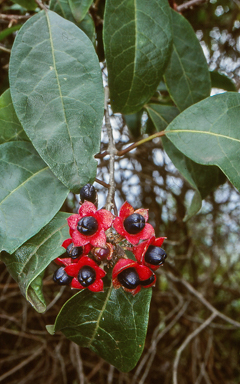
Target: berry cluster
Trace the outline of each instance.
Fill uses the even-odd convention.
[[[66,239],[62,245],[66,250],[66,254],[62,257],[58,257],[55,261],[60,266],[54,273],[53,280],[60,285],[69,285],[73,288],[79,289],[83,289],[87,288],[91,291],[96,292],[103,291],[103,279],[106,274],[104,267],[113,267],[112,274],[113,287],[117,289],[121,287],[126,291],[130,292],[134,295],[140,291],[142,287],[147,288],[153,286],[156,280],[155,270],[162,266],[167,256],[165,251],[161,247],[165,237],[155,238],[154,228],[148,223],[148,209],[139,209],[134,211],[133,207],[127,202],[122,205],[118,217],[114,217],[110,211],[103,209],[97,210],[96,205],[96,193],[95,189],[91,184],[87,184],[80,191],[81,204],[78,214],[71,215],[68,219],[70,238]],[[134,255],[136,260],[129,259],[126,255],[125,250],[130,250]]]

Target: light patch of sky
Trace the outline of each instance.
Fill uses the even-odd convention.
[[[218,17],[224,14],[224,10],[222,6],[219,5],[219,7],[218,5],[215,11],[215,15]]]
[[[183,183],[182,179],[175,177],[171,176],[167,176],[167,185],[168,185],[170,190],[172,190],[175,194],[179,195],[181,192],[181,190]]]
[[[153,159],[155,164],[161,166],[164,164],[164,160],[163,153],[160,149],[155,149],[157,148],[153,149],[152,154],[153,152]]]

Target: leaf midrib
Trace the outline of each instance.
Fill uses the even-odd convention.
[[[100,312],[97,320],[95,330],[94,328],[93,334],[90,340],[87,345],[87,347],[90,347],[93,341],[94,340],[98,330],[100,321],[101,321],[102,317],[108,302],[110,296],[113,288],[112,284],[112,282],[107,295],[103,306],[101,311]]]
[[[55,71],[57,83],[59,91],[59,94],[62,106],[64,117],[68,133],[71,146],[72,150],[73,157],[73,161],[77,170],[78,175],[80,179],[80,177],[76,161],[74,154],[73,145],[72,139],[70,134],[69,127],[67,119],[64,105],[62,92],[61,91],[61,87],[58,74],[54,52],[55,51],[54,49],[52,35],[51,27],[49,17],[48,12],[45,12],[48,26],[49,30],[49,37],[51,48],[52,53],[53,65]]]
[[[181,133],[187,133],[204,134],[209,135],[217,137],[219,137],[230,140],[235,141],[240,143],[240,139],[238,139],[228,136],[220,134],[207,131],[203,131],[189,130],[184,129],[182,130],[172,130],[166,131],[166,135],[168,136],[168,134]]]

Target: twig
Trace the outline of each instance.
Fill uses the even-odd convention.
[[[161,131],[149,136],[146,138],[140,140],[130,145],[126,148],[122,150],[118,151],[116,151],[115,155],[118,156],[122,156],[127,153],[141,145],[145,143],[154,139],[155,138],[165,136],[165,131]],[[102,158],[110,154],[109,151],[104,151],[104,152],[96,154],[95,157],[96,158]]]
[[[108,151],[105,151],[101,153],[98,153],[93,157],[101,159],[102,158],[108,155],[109,155]]]
[[[96,182],[101,185],[107,188],[110,188],[110,185],[101,180],[97,178],[95,178],[95,182]]]
[[[31,15],[22,15],[6,14],[0,14],[0,18],[1,20],[12,21],[12,20],[16,22],[24,21],[30,18],[31,17],[33,16]]]
[[[44,344],[45,344],[45,340],[37,336],[36,336],[29,334],[25,333],[27,332],[17,331],[13,330],[2,327],[0,327],[0,332],[1,332],[9,334],[20,337],[35,340]]]
[[[185,348],[194,337],[195,337],[204,329],[210,324],[217,315],[217,313],[213,312],[209,318],[200,326],[191,333],[184,341],[177,351],[173,366],[173,384],[178,384],[177,375],[178,366],[181,355],[181,354]]]
[[[109,137],[108,151],[110,156],[109,163],[109,183],[110,187],[109,187],[106,205],[106,209],[110,211],[112,207],[112,202],[113,204],[115,190],[114,179],[114,162],[115,158],[116,150],[114,142],[111,124],[109,114],[108,107],[109,91],[108,87],[105,87],[105,124],[107,129],[108,139]]]
[[[182,284],[195,296],[212,312],[216,314],[217,316],[221,318],[225,321],[237,327],[238,328],[240,328],[240,322],[238,322],[230,318],[219,311],[214,307],[204,298],[202,294],[195,290],[188,282],[183,279],[179,278],[177,278],[170,273],[163,272],[173,281],[178,282],[179,282]]]
[[[60,351],[61,351],[62,343],[61,341],[59,344],[58,343],[55,349],[56,355],[58,358],[60,363],[62,375],[63,383],[66,384],[67,384],[67,378],[65,362],[63,357]]]
[[[67,286],[62,286],[57,294],[51,302],[50,302],[46,308],[46,312],[47,311],[52,307],[53,307],[56,302],[60,299],[66,287]]]
[[[153,361],[157,351],[157,343],[164,337],[166,333],[172,329],[177,322],[182,316],[185,312],[189,304],[189,301],[188,301],[184,303],[184,304],[173,320],[168,324],[164,330],[160,333],[159,334],[156,339],[152,344],[150,350],[151,348],[151,354],[144,373],[141,378],[139,382],[139,384],[144,384],[151,367]]]
[[[39,355],[40,355],[45,347],[46,346],[41,346],[36,352],[32,354],[26,359],[10,370],[1,376],[0,377],[0,382],[4,380],[6,378],[19,370],[29,363],[29,362],[33,360]]]
[[[70,350],[72,349],[74,353],[76,360],[76,366],[78,374],[79,382],[79,384],[84,384],[85,382],[85,378],[83,368],[83,364],[80,353],[80,349],[78,345],[73,342],[71,342],[70,346]]]
[[[117,151],[116,155],[119,156],[121,156],[132,150],[141,145],[155,138],[165,136],[165,131],[161,131],[149,136],[148,137],[138,141],[139,142],[134,143],[128,147],[123,150],[119,151]]]
[[[178,12],[181,12],[185,10],[194,6],[195,6],[199,5],[208,1],[209,0],[191,0],[189,1],[184,3],[178,6],[177,9]]]
[[[36,4],[38,5],[40,9],[47,10],[46,6],[39,0],[35,0]]]
[[[88,375],[86,378],[88,380],[92,379],[92,378],[96,373],[100,371],[101,367],[105,364],[105,361],[102,359],[101,359],[98,364],[94,366],[92,370]]]
[[[140,363],[137,368],[132,380],[132,384],[135,384],[138,377],[145,364],[146,364],[149,357],[154,351],[156,354],[156,348],[158,343],[164,336],[176,323],[185,312],[189,303],[189,302],[183,304],[183,299],[181,299],[178,304],[166,317],[166,318],[161,321],[158,325],[153,333],[150,347],[146,353],[143,357]],[[176,312],[178,312],[177,314],[171,322],[158,334],[160,328],[162,324],[166,322],[168,318],[172,317]],[[144,373],[141,379],[142,380],[145,375]]]
[[[112,384],[113,379],[114,367],[115,366],[111,365],[110,366],[107,378],[107,384]]]

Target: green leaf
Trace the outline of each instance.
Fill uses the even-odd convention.
[[[225,177],[217,166],[208,166],[208,167],[197,164],[187,157],[181,152],[165,137],[163,137],[162,141],[165,151],[175,166],[192,187],[195,191],[194,195],[185,215],[184,221],[188,220],[200,210],[202,205],[202,200],[221,183],[225,182]],[[148,104],[146,109],[157,131],[163,131],[167,126],[179,113],[178,108],[171,106],[160,105],[154,104]]]
[[[173,48],[171,57],[164,75],[167,87],[171,97],[180,111],[182,111],[191,105],[210,95],[211,87],[211,83],[207,63],[200,44],[196,36],[194,31],[188,21],[180,14],[172,10],[173,40]]]
[[[68,193],[67,189],[52,173],[34,149],[31,143],[20,141],[16,141],[3,144],[0,147],[0,170],[1,178],[0,201],[0,249],[12,253],[26,241],[33,236],[54,217],[62,205]]]
[[[92,18],[88,13],[81,22],[78,26],[88,37],[92,42],[95,47],[96,40],[95,37],[95,26],[94,22]]]
[[[142,118],[143,110],[141,110],[137,112],[137,113],[129,115],[125,115],[123,116],[126,124],[128,128],[134,139],[136,139],[140,137],[141,133],[142,122]]]
[[[13,106],[11,98],[10,90],[8,89],[1,95],[0,100],[0,144],[11,141],[29,141],[29,140],[18,119]]]
[[[28,10],[31,10],[32,11],[36,9],[37,5],[35,1],[36,0],[10,0],[13,2],[20,5]]]
[[[22,25],[20,24],[18,25],[16,25],[12,27],[8,28],[5,29],[0,32],[0,41],[1,41],[14,32],[20,29]]]
[[[69,0],[51,0],[49,5],[49,9],[55,12],[59,15],[67,20],[68,20],[75,23],[76,22],[74,18],[69,4]]]
[[[79,21],[77,21],[72,12],[72,9],[70,5],[70,1],[68,0],[51,0],[50,3],[50,10],[54,11],[62,17],[74,23],[87,35],[94,45],[95,45],[95,25],[93,20],[90,14],[85,14],[85,17]]]
[[[93,1],[91,0],[69,0],[69,5],[71,9],[73,15],[78,24],[79,23],[83,20],[87,13],[89,8],[91,5]]]
[[[237,92],[237,89],[235,83],[229,78],[225,75],[216,71],[210,71],[211,83],[213,88],[215,88],[224,89],[222,90]]]
[[[201,208],[203,199],[206,198],[209,193],[215,189],[226,180],[225,176],[218,167],[214,166],[204,166],[196,163],[187,157],[181,152],[164,136],[162,139],[164,149],[171,160],[175,166],[195,191],[191,202],[187,210],[184,220],[185,221],[189,219],[198,212]]]
[[[108,70],[108,75],[111,103],[114,112],[120,112],[124,114],[130,114],[139,111],[142,107],[150,98],[156,89],[163,75],[164,70],[170,55],[172,44],[171,17],[170,8],[167,0],[153,0],[146,5],[146,0],[131,0],[127,1],[121,0],[106,0],[104,23],[103,31],[105,52]]]
[[[22,293],[38,312],[44,312],[46,308],[46,304],[42,292],[42,279],[45,270],[52,260],[64,253],[64,249],[61,245],[64,240],[69,237],[69,230],[66,219],[70,215],[60,211],[40,232],[29,240],[23,245],[12,255],[2,252],[1,259],[6,265],[9,272],[19,285],[20,289]]]
[[[225,174],[237,189],[240,190],[240,169],[239,165],[240,145],[240,132],[239,128],[240,106],[240,94],[236,93],[225,93],[210,97],[190,107],[174,119],[166,129],[166,135],[177,148],[188,157],[199,164],[208,165],[217,165]]]
[[[10,89],[15,110],[24,129],[42,158],[49,166],[55,175],[73,192],[77,193],[80,187],[88,182],[92,183],[95,179],[97,163],[93,156],[99,151],[101,130],[104,107],[104,96],[101,72],[98,60],[93,46],[89,39],[78,27],[54,13],[41,11],[26,22],[21,29],[14,42],[10,62]]]
[[[117,290],[105,287],[104,292],[95,294],[86,289],[81,291],[71,298],[62,308],[55,322],[54,330],[63,332],[66,337],[81,346],[89,348],[118,369],[123,372],[127,372],[134,368],[138,361],[143,351],[147,329],[149,308],[152,290],[150,289],[143,289],[134,297],[129,293],[124,292],[121,288]],[[51,326],[49,331],[54,332]]]
[[[144,106],[147,111],[149,116],[153,122],[157,131],[159,132],[165,129],[170,122],[179,114],[179,110],[176,107],[167,105],[153,104],[148,104]]]

